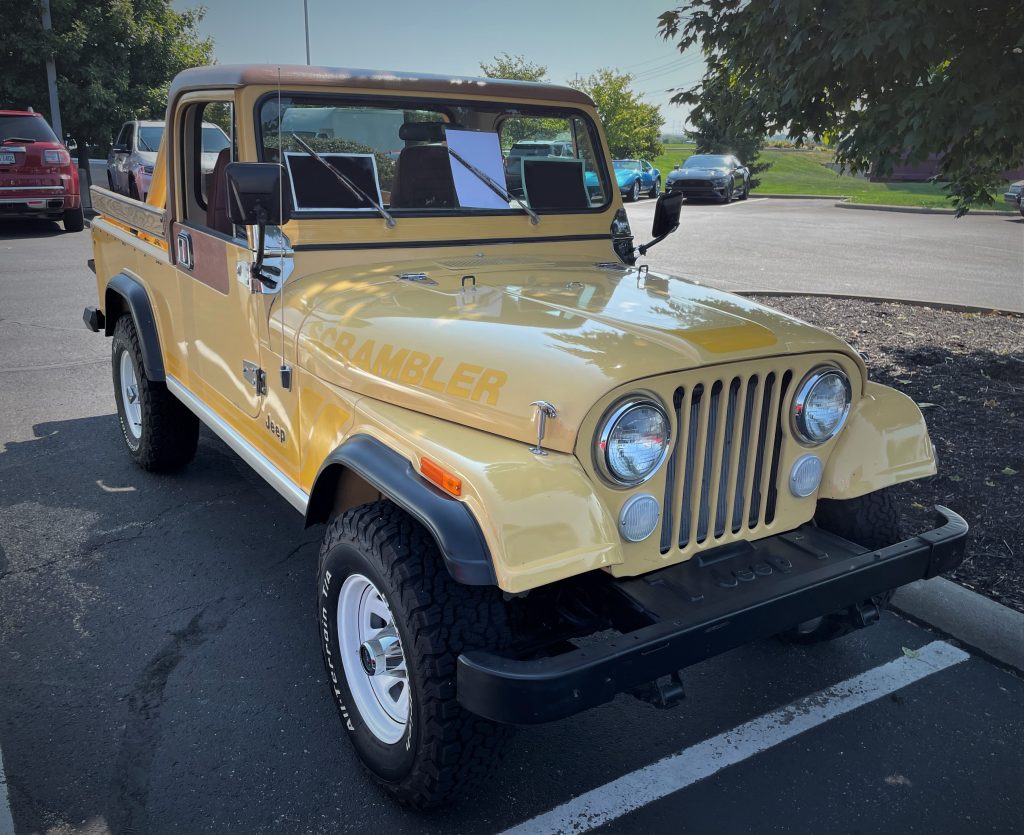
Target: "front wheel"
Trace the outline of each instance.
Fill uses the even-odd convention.
[[[749,197],[750,189],[750,184],[749,180],[744,181],[743,189],[738,199],[741,200],[745,200]]]
[[[640,184],[639,180],[635,180],[631,187],[628,198],[630,202],[635,202],[639,200],[640,194]]]
[[[886,488],[854,499],[842,500],[819,499],[814,520],[817,526],[871,550],[876,550],[903,540],[898,502],[892,488]],[[848,633],[853,628],[851,619],[839,613],[833,613],[802,623],[778,636],[785,641],[806,644],[824,642]],[[890,590],[873,597],[871,602],[881,611],[888,603],[894,591]]]
[[[380,785],[401,803],[420,809],[440,805],[487,779],[497,764],[508,729],[467,712],[457,700],[455,684],[457,656],[469,649],[501,650],[509,642],[505,606],[498,589],[460,585],[450,578],[433,538],[413,519],[389,501],[379,501],[357,507],[336,518],[327,528],[321,549],[317,596],[317,617],[329,686],[356,754]]]
[[[657,198],[661,191],[661,181],[658,177],[654,182],[648,196],[652,198]]]
[[[144,469],[156,472],[178,469],[192,460],[197,448],[199,424],[196,416],[171,394],[164,383],[150,380],[146,374],[137,330],[131,316],[123,315],[116,322],[112,342],[112,366],[115,395],[120,426],[129,454]]]

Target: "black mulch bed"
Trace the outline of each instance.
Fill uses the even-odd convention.
[[[938,457],[938,475],[898,487],[907,531],[925,529],[930,519],[929,507],[940,503],[963,515],[971,527],[967,559],[950,579],[1024,613],[1024,315],[963,313],[902,304],[796,296],[756,298],[761,302],[830,331],[866,355],[870,378],[905,392],[922,407]]]

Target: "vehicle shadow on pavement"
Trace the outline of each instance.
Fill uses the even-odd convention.
[[[126,456],[115,415],[37,424],[31,440],[8,443],[0,455],[0,738],[14,818],[19,831],[75,830],[221,832],[380,830],[395,832],[500,831],[566,799],[860,669],[861,665],[887,659],[911,638],[902,635],[880,642],[857,635],[808,655],[771,640],[750,645],[687,672],[687,708],[665,713],[625,697],[557,724],[521,729],[497,775],[475,796],[448,810],[425,815],[403,811],[371,783],[351,750],[326,687],[315,629],[314,583],[320,529],[303,530],[302,518],[205,429],[195,461],[181,473],[157,476],[143,472]],[[752,675],[750,669],[773,669],[773,676]],[[733,698],[720,698],[727,681]]]
[[[0,220],[0,240],[17,240],[61,236],[66,234],[61,225],[55,221],[17,218]]]

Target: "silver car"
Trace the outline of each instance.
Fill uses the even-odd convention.
[[[164,121],[133,120],[124,123],[116,141],[108,155],[107,168],[108,185],[111,190],[144,201],[147,197],[159,147],[165,125]],[[230,139],[220,127],[204,121],[202,133],[202,169],[207,173],[213,170],[219,151],[230,146]]]

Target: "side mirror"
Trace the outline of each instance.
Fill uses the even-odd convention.
[[[226,165],[223,170],[227,193],[227,214],[233,224],[257,227],[257,243],[255,259],[250,268],[250,276],[268,289],[276,289],[280,269],[264,265],[266,225],[280,226],[288,222],[291,216],[291,200],[284,188],[283,168],[275,163],[244,163],[234,162]]]
[[[224,167],[224,173],[227,185],[227,212],[232,223],[247,226],[283,225],[291,219],[291,196],[282,193],[283,185],[282,167],[275,163],[247,163],[233,162]]]
[[[657,201],[652,227],[652,235],[656,238],[662,238],[674,231],[678,227],[681,213],[681,207],[683,196],[681,192],[667,193],[661,193]]]
[[[116,145],[112,147],[112,153],[117,154],[123,154],[128,153],[128,149],[122,145]]]
[[[683,195],[679,192],[671,193],[665,192],[660,195],[657,202],[652,227],[653,240],[636,248],[642,257],[653,246],[658,243],[678,228],[679,224]]]

